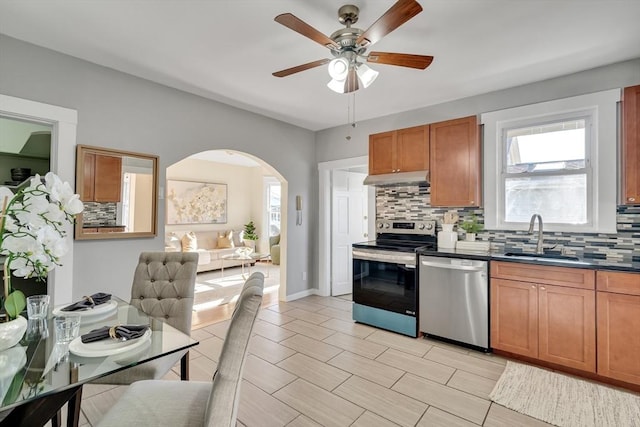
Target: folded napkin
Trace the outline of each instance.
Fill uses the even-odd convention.
[[[79,301],[61,309],[61,311],[79,311],[89,309],[107,302],[111,300],[111,294],[105,293],[99,292],[101,293],[96,293],[90,296],[84,296],[82,300]]]
[[[143,336],[145,332],[149,329],[149,325],[119,325],[115,326],[105,326],[91,331],[81,336],[82,343],[88,343],[111,338],[123,340],[129,340],[139,338]]]

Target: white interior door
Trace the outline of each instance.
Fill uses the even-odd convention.
[[[331,295],[335,296],[352,293],[352,259],[351,244],[367,240],[367,189],[362,183],[366,175],[362,173],[334,170],[332,174],[332,212],[331,267]]]

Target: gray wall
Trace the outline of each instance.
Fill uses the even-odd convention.
[[[97,65],[0,35],[0,93],[78,110],[77,143],[160,155],[160,185],[164,187],[166,167],[194,153],[208,150],[229,148],[254,155],[274,167],[289,183],[287,294],[291,295],[313,287],[316,282],[314,262],[314,218],[306,218],[302,226],[295,226],[295,195],[302,195],[305,202],[306,215],[317,210],[317,176],[313,132],[160,85]],[[146,250],[164,250],[165,200],[159,200],[159,232],[157,238],[75,242],[73,298],[95,291],[106,290],[128,299],[134,269],[139,253]],[[309,273],[306,283],[301,280],[303,271]]]
[[[536,103],[609,89],[618,88],[640,84],[640,58],[562,77],[472,97],[361,122],[357,122],[356,128],[350,130],[350,126],[331,128],[316,133],[317,161],[322,162],[367,155],[369,134],[442,121],[512,107]],[[351,131],[351,141],[346,141],[345,137]]]

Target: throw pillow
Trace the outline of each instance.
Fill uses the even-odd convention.
[[[226,233],[219,233],[219,235],[217,241],[217,247],[220,248],[233,248],[234,246],[233,237],[233,233],[234,232],[230,231]]]
[[[197,251],[197,238],[194,232],[187,232],[182,238],[181,240],[182,244],[182,251],[185,252],[192,252]]]
[[[235,247],[240,247],[244,246],[243,237],[243,232],[242,230],[240,231],[231,231],[232,235],[232,240]]]

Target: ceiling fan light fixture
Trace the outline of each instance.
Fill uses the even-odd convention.
[[[328,69],[329,74],[333,80],[344,81],[347,77],[349,70],[349,62],[346,58],[338,57],[331,60],[329,64]]]
[[[332,79],[327,85],[328,88],[337,93],[341,94],[345,93],[345,81],[343,80],[340,81],[335,79]]]
[[[379,74],[380,73],[372,69],[365,64],[358,64],[356,71],[359,79],[364,88],[368,87],[375,81]]]

